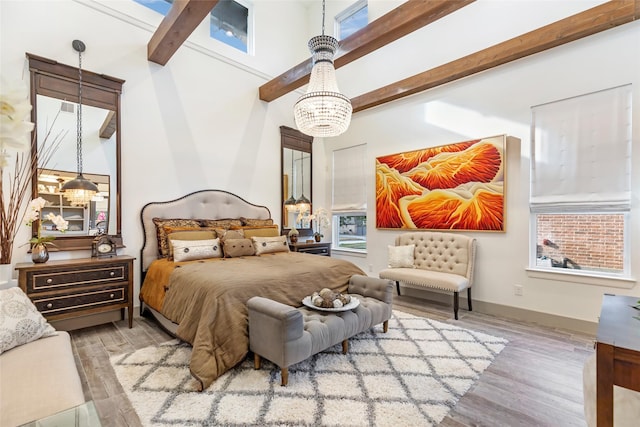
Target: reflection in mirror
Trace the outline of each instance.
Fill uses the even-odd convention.
[[[82,143],[83,173],[86,178],[99,186],[100,193],[95,196],[88,207],[72,207],[59,191],[52,192],[53,186],[62,181],[62,184],[76,177],[76,115],[77,103],[70,102],[37,94],[37,103],[38,115],[37,132],[39,144],[49,130],[48,126],[53,123],[53,133],[61,130],[63,135],[58,148],[47,162],[45,170],[41,169],[43,165],[39,163],[38,194],[48,201],[47,208],[59,207],[65,211],[63,218],[69,221],[69,229],[64,235],[96,235],[98,231],[110,234],[116,234],[115,218],[107,214],[115,211],[116,198],[110,197],[109,189],[116,186],[116,135],[115,127],[109,132],[104,131],[113,116],[114,111],[83,105],[83,139]],[[100,207],[105,216],[100,222],[100,227],[96,227],[97,221],[96,206]],[[42,195],[43,188],[49,190]],[[44,227],[43,230],[52,231],[48,228]]]
[[[68,181],[76,178],[76,172],[45,169],[40,169],[38,180],[38,195],[47,201],[40,217],[45,218],[50,213],[62,216],[69,224],[66,235],[94,235],[104,233],[113,225],[109,223],[113,221],[110,215],[110,199],[109,195],[110,179],[109,175],[84,174],[85,178],[89,180],[98,186],[99,191],[86,206],[73,206],[64,196],[60,189]],[[54,225],[51,221],[43,220],[42,227],[42,234],[60,236]]]
[[[308,228],[310,227],[308,219],[309,214],[308,210],[301,213],[300,206],[300,198],[307,198],[311,193],[310,173],[311,169],[311,155],[302,151],[294,150],[287,148],[283,148],[284,170],[283,179],[285,204],[284,205],[285,213],[283,227],[289,227],[294,226],[298,229]]]
[[[301,236],[312,236],[311,224],[308,218],[311,209],[312,193],[312,146],[313,138],[287,126],[281,126],[281,163],[282,195],[282,231],[285,235],[293,227],[299,230]],[[309,202],[307,211],[300,215],[300,202],[303,197]]]
[[[124,80],[82,69],[82,174],[98,185],[99,193],[85,206],[72,208],[70,203],[58,195],[61,180],[74,179],[78,173],[77,148],[77,109],[79,85],[79,69],[62,63],[28,53],[31,89],[32,120],[35,124],[34,136],[40,144],[49,131],[56,135],[61,131],[66,134],[55,153],[45,163],[39,158],[38,145],[33,145],[32,157],[37,158],[37,167],[32,170],[32,198],[42,196],[50,202],[46,208],[63,210],[63,217],[70,216],[74,222],[69,221],[70,230],[63,234],[53,230],[50,223],[47,232],[56,234],[56,246],[58,250],[72,250],[91,249],[93,235],[100,231],[108,233],[118,244],[122,244],[120,195],[121,190],[120,149],[122,134],[120,124],[120,97]],[[36,236],[38,226],[34,223],[32,231]]]

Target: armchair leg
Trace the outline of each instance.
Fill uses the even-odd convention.
[[[456,292],[454,292],[454,314],[455,320],[458,320],[458,316],[459,300],[459,294],[456,290]]]
[[[343,354],[347,354],[348,352],[348,339],[347,341],[346,339],[342,341],[342,352]]]
[[[288,368],[281,368],[281,386],[286,386],[288,383]]]
[[[259,370],[261,366],[261,356],[255,353],[254,354],[254,369]]]
[[[467,288],[467,292],[468,296],[467,295],[468,303],[468,307],[469,311],[472,311],[472,307],[471,292],[471,287]]]
[[[388,332],[388,322],[389,324],[388,320],[387,320],[383,322],[383,332],[386,333]]]
[[[400,286],[399,281],[396,281],[397,294],[400,295],[401,295],[400,292]]]

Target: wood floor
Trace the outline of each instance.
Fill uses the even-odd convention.
[[[505,427],[526,426],[584,426],[582,386],[582,367],[587,357],[593,353],[593,336],[539,326],[462,310],[458,321],[453,320],[451,307],[408,297],[395,297],[394,309],[506,338],[510,342],[469,391],[461,398],[440,425],[448,427],[477,426]],[[172,338],[158,327],[153,320],[135,317],[133,329],[128,329],[126,320],[71,332],[74,352],[81,377],[86,400],[95,401],[103,426],[141,426],[140,422],[116,378],[108,357],[164,342]]]

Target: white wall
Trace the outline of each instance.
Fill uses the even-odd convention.
[[[579,283],[565,281],[563,275],[551,274],[541,278],[527,272],[529,249],[529,215],[528,206],[529,182],[530,106],[629,83],[633,84],[634,111],[633,116],[633,205],[630,217],[630,245],[633,277],[640,279],[640,22],[634,22],[416,95],[355,114],[346,134],[314,144],[314,185],[325,184],[324,190],[314,188],[314,203],[330,206],[330,170],[332,149],[366,143],[370,176],[368,180],[368,256],[353,260],[372,276],[387,266],[387,247],[401,231],[375,229],[375,158],[383,155],[500,134],[507,134],[519,138],[521,142],[507,147],[506,233],[469,233],[478,239],[478,253],[474,299],[592,322],[597,322],[603,292],[640,296],[640,287],[635,284],[601,280],[577,279]],[[342,90],[352,97],[371,89],[371,78],[387,84],[515,36],[521,28],[530,29],[531,23],[541,25],[590,7],[597,2],[501,2],[480,0],[433,27],[428,27],[398,42],[385,58],[383,51],[338,70],[338,81]],[[524,296],[514,296],[514,284],[523,284]]]

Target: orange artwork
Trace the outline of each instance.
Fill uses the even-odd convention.
[[[378,157],[376,161],[376,228],[382,228],[493,231],[504,231],[504,159],[506,135],[468,141]]]

